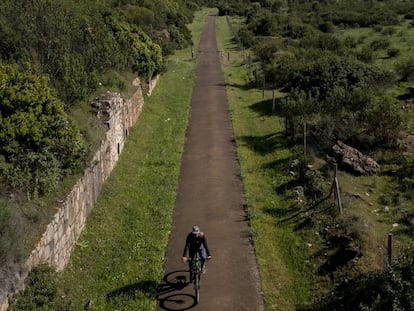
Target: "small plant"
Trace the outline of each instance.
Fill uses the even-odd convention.
[[[47,310],[57,310],[58,300],[59,299],[56,285],[57,275],[55,271],[50,267],[46,265],[42,265],[35,268],[29,275],[27,279],[27,284],[25,290],[16,295],[12,301],[9,310],[12,311]]]

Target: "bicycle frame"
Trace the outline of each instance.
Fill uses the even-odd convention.
[[[195,292],[196,303],[198,304],[199,302],[199,292],[201,285],[200,281],[201,277],[202,267],[201,259],[198,253],[199,252],[197,252],[192,260],[191,259],[190,266],[190,275],[192,278],[193,283]]]

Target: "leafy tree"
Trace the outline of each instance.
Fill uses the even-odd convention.
[[[390,97],[383,96],[370,102],[369,105],[365,111],[365,115],[367,128],[367,132],[372,133],[377,140],[386,142],[388,144],[395,142],[399,132],[401,129],[402,120],[402,116],[400,106],[396,100]]]
[[[36,73],[49,75],[51,84],[60,98],[64,101],[66,106],[70,106],[80,101],[85,101],[98,87],[98,77],[109,71],[133,71],[146,78],[163,71],[162,56],[188,45],[191,38],[190,32],[186,26],[193,18],[193,12],[198,6],[193,2],[180,0],[154,1],[76,1],[72,0],[56,1],[44,0],[16,1],[4,0],[0,8],[0,51],[4,61],[18,64],[25,69],[29,67]],[[119,27],[113,25],[125,23],[124,31],[129,32],[129,40],[119,35]],[[144,66],[143,61],[148,61],[150,65]]]
[[[112,19],[110,23],[117,41],[125,51],[124,58],[125,65],[131,68],[140,76],[147,78],[151,78],[155,75],[163,71],[163,60],[161,48],[157,44],[153,43],[149,37],[139,28],[135,26]]]
[[[309,93],[296,89],[291,91],[288,97],[282,99],[280,107],[281,114],[285,117],[286,123],[286,134],[294,138],[295,138],[299,126],[302,125],[303,126],[313,121],[320,110],[317,91],[315,94]]]
[[[259,59],[263,64],[268,64],[272,62],[276,57],[277,59],[277,54],[278,52],[282,52],[284,51],[283,44],[281,41],[273,38],[269,39],[263,38],[259,41],[252,47],[254,53]]]
[[[266,10],[260,10],[259,13],[252,15],[248,18],[248,28],[255,34],[259,36],[270,36],[275,34],[277,28],[278,20],[277,15],[274,14]]]
[[[30,74],[20,73],[10,66],[0,65],[0,153],[3,157],[3,161],[1,174],[10,185],[23,188],[32,193],[42,193],[54,187],[57,181],[63,177],[65,173],[79,168],[84,155],[84,145],[77,127],[72,119],[65,113],[63,104],[53,96],[46,78]]]
[[[414,76],[414,58],[412,55],[401,60],[395,65],[396,71],[402,81],[406,81]]]

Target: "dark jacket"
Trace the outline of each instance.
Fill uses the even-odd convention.
[[[198,234],[189,233],[187,236],[182,258],[183,257],[186,257],[186,254],[189,253],[189,256],[192,257],[196,254],[195,253],[203,248],[205,248],[207,255],[207,256],[211,256],[207,243],[205,236],[203,232],[199,232]]]

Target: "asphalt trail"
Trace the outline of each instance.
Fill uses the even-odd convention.
[[[192,97],[190,116],[185,147],[181,165],[178,190],[173,218],[173,225],[166,252],[165,277],[160,284],[157,310],[216,310],[221,311],[264,310],[259,277],[254,251],[248,232],[248,223],[243,207],[244,197],[229,111],[223,73],[221,68],[215,33],[215,15],[209,15],[206,20],[201,37],[197,58],[196,79]],[[186,236],[195,223],[206,235],[213,258],[207,265],[207,273],[202,276],[202,285],[200,293],[200,303],[195,306],[193,286],[189,282],[188,267],[180,261]]]

